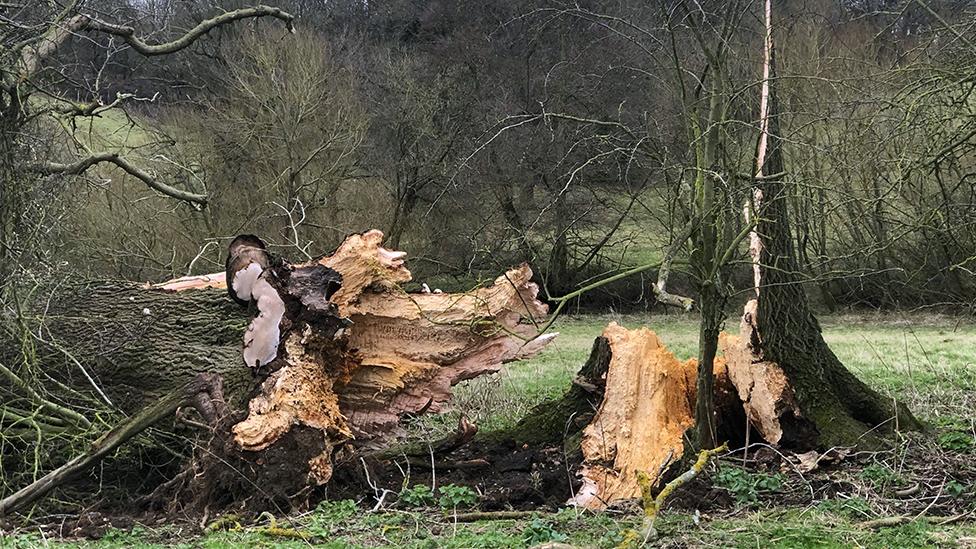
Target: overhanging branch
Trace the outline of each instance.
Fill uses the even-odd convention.
[[[293,24],[294,16],[278,8],[262,5],[234,10],[203,21],[175,40],[160,44],[148,44],[136,35],[136,31],[132,26],[114,24],[98,20],[83,14],[78,14],[68,18],[59,18],[54,21],[46,32],[37,38],[17,46],[12,51],[20,53],[19,81],[4,80],[8,87],[30,80],[39,69],[44,61],[58,50],[70,36],[78,32],[87,31],[100,32],[120,37],[134,50],[147,57],[174,53],[190,46],[198,39],[217,27],[243,19],[262,17],[272,17],[285,22],[288,30],[294,32]]]
[[[261,17],[273,17],[285,22],[289,31],[294,32],[293,22],[294,16],[278,8],[264,5],[260,5],[249,8],[244,8],[231,11],[201,22],[181,37],[169,42],[158,44],[148,44],[135,35],[135,29],[129,26],[112,24],[93,19],[89,20],[84,30],[102,32],[120,37],[136,51],[145,56],[165,55],[179,51],[188,47],[199,38],[219,26],[243,19]]]
[[[147,172],[132,164],[116,153],[108,152],[101,152],[81,159],[73,163],[66,164],[53,162],[44,162],[28,164],[27,169],[34,172],[47,175],[57,174],[78,175],[83,173],[93,166],[100,163],[112,163],[124,171],[140,180],[150,187],[167,196],[203,206],[208,202],[206,196],[174,188],[159,181]]]

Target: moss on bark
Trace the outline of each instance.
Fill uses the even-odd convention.
[[[810,426],[814,427],[817,446],[862,444],[877,445],[880,435],[896,426],[903,429],[917,429],[922,426],[905,407],[883,397],[847,370],[823,339],[820,326],[810,309],[800,276],[800,268],[795,251],[788,208],[790,188],[781,176],[769,176],[787,173],[780,133],[775,80],[771,79],[769,88],[768,155],[756,171],[765,177],[756,182],[758,208],[755,232],[761,244],[758,259],[758,307],[755,322],[759,340],[752,345],[761,349],[762,358],[776,363],[784,370],[794,390],[804,418],[797,418],[793,429],[784,428],[784,445],[806,446]],[[775,61],[770,44],[769,59],[771,78],[775,75]]]
[[[490,439],[499,441],[510,440],[520,445],[537,446],[547,444],[557,444],[576,439],[576,445],[566,444],[579,452],[579,434],[592,418],[602,398],[604,381],[611,357],[611,350],[608,340],[603,337],[596,337],[589,357],[577,375],[577,380],[561,398],[537,405],[512,428],[479,435],[483,440]]]

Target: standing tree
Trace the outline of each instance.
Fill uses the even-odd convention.
[[[823,339],[820,326],[812,312],[802,285],[791,231],[788,201],[790,190],[786,174],[775,85],[776,79],[771,0],[764,0],[765,29],[763,74],[760,113],[760,133],[756,156],[755,185],[750,210],[755,216],[755,228],[750,237],[756,299],[747,304],[742,323],[742,340],[728,342],[725,350],[731,362],[729,372],[738,387],[750,419],[768,442],[797,447],[825,446],[870,441],[878,431],[919,428],[920,424],[906,408],[883,397],[847,370]]]

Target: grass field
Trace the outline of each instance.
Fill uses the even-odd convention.
[[[976,324],[953,317],[927,316],[916,320],[906,316],[877,315],[861,316],[848,315],[821,318],[821,322],[827,341],[846,366],[880,392],[906,400],[919,414],[929,419],[972,417],[976,401]],[[457,389],[455,409],[473,418],[485,429],[493,429],[519,418],[536,403],[562,394],[586,357],[594,339],[608,322],[614,321],[628,328],[646,325],[655,330],[679,359],[697,356],[698,319],[689,315],[652,316],[620,315],[588,315],[560,319],[554,329],[561,334],[541,355],[530,360],[513,364],[499,376],[474,380]],[[737,318],[726,325],[726,331],[738,332]],[[501,406],[512,413],[501,414],[495,413]]]
[[[863,379],[883,393],[906,401],[917,415],[934,426],[928,433],[907,435],[891,451],[862,453],[847,464],[819,474],[798,475],[789,470],[742,470],[731,457],[721,461],[719,474],[712,474],[715,490],[727,492],[731,505],[695,512],[695,505],[666,510],[658,525],[660,536],[653,546],[673,547],[976,547],[976,488],[972,483],[976,475],[976,425],[976,324],[949,316],[849,316],[822,318],[824,333],[838,356]],[[205,534],[188,535],[186,527],[175,525],[137,525],[127,530],[113,530],[98,541],[68,541],[69,545],[99,547],[177,546],[184,547],[358,547],[437,548],[528,547],[547,542],[562,542],[582,547],[628,547],[628,531],[640,523],[634,511],[582,513],[572,509],[552,510],[518,520],[458,523],[452,518],[459,508],[477,507],[477,493],[448,487],[438,497],[404,498],[390,509],[367,513],[373,494],[363,494],[363,502],[325,502],[311,512],[289,518],[264,516],[255,521],[225,521],[222,528],[211,526]],[[413,425],[413,433],[433,437],[454,425],[458,413],[465,413],[485,430],[508,426],[535,405],[563,392],[587,355],[593,339],[610,320],[631,327],[646,324],[653,328],[680,358],[694,356],[697,343],[697,320],[689,316],[591,316],[561,318],[555,329],[562,335],[543,353],[490,378],[474,380],[457,388],[455,410],[441,417],[426,419]],[[55,545],[41,534],[27,531],[0,540],[0,548]],[[860,527],[863,521],[902,514],[913,520],[884,529]]]

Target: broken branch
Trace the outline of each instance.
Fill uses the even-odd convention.
[[[671,494],[676,490],[699,475],[712,457],[728,450],[728,444],[724,443],[721,447],[709,450],[701,450],[696,461],[692,467],[670,482],[658,493],[656,497],[651,498],[651,490],[653,486],[652,479],[643,471],[638,471],[638,482],[641,488],[645,514],[643,522],[643,538],[647,540],[657,536],[654,524],[657,516]]]
[[[158,420],[175,412],[178,407],[189,405],[197,405],[197,398],[202,393],[207,393],[215,398],[220,398],[221,390],[221,379],[213,374],[200,374],[181,388],[168,394],[136,415],[125,420],[94,442],[86,452],[78,456],[22,489],[0,501],[0,516],[4,516],[42,497],[52,490],[93,465],[121,445],[152,425]],[[207,419],[212,420],[209,408],[200,408],[200,413]]]

